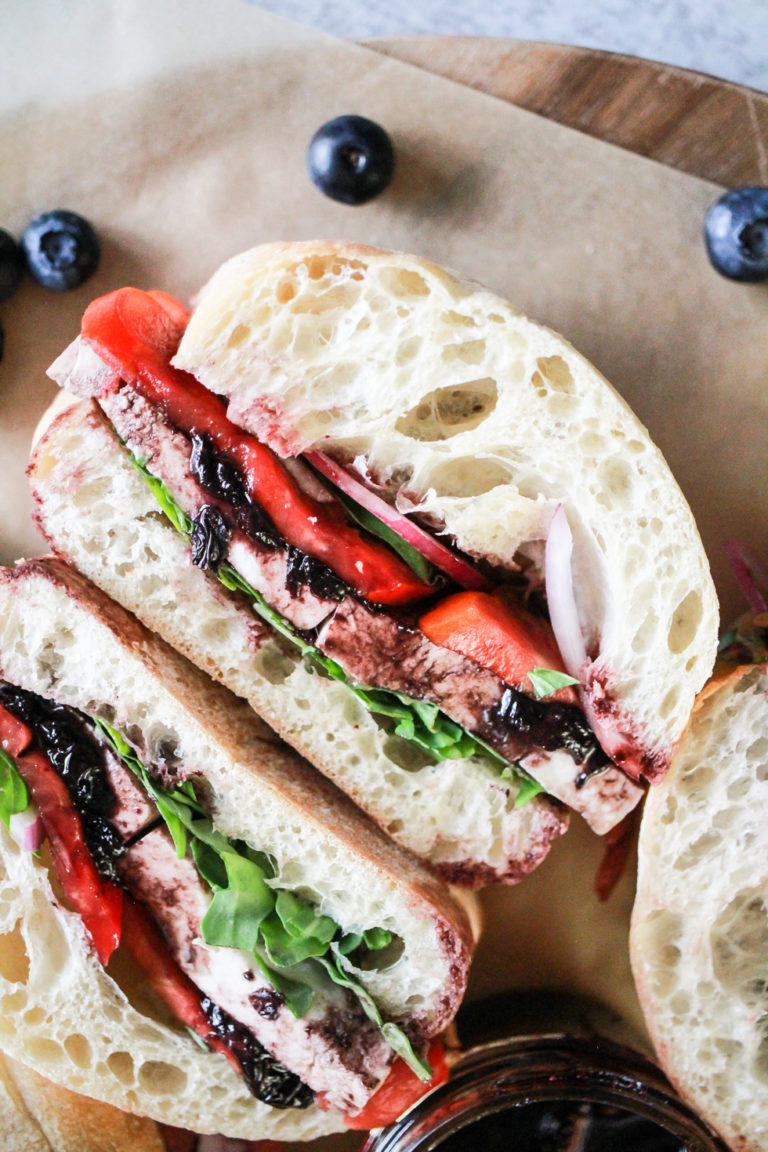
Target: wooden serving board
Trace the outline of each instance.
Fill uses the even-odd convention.
[[[549,43],[489,38],[427,36],[367,41],[368,47],[509,102],[580,131],[686,172],[728,186],[768,184],[768,95],[703,74],[624,55]]]

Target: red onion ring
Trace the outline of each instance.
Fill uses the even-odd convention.
[[[36,806],[31,802],[23,812],[13,813],[9,820],[9,830],[12,837],[23,850],[33,852],[39,849],[45,837],[42,821]]]
[[[563,504],[559,504],[551,520],[545,548],[545,585],[551,625],[567,672],[578,680],[588,658],[577,611],[573,588],[572,559],[573,539]]]
[[[455,553],[448,547],[383,500],[324,453],[316,450],[303,454],[307,461],[345,494],[395,532],[438,569],[447,575],[463,588],[473,590],[488,590],[491,584],[470,562]]]

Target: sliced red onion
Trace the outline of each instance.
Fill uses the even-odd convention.
[[[753,614],[764,613],[768,607],[766,596],[768,592],[768,575],[740,540],[728,539],[724,545],[726,556],[734,576]]]
[[[545,548],[545,584],[551,625],[567,672],[578,679],[587,660],[587,655],[577,611],[573,587],[572,558],[573,539],[563,504],[559,504],[551,520]]]
[[[33,852],[38,850],[45,837],[43,825],[37,807],[31,802],[24,811],[12,814],[9,819],[9,830],[12,837],[23,850]]]
[[[316,451],[304,453],[306,460],[345,494],[391,529],[436,567],[465,589],[486,590],[490,588],[490,582],[469,562],[398,511],[354,477],[324,453]]]
[[[90,345],[79,336],[65,349],[47,370],[47,375],[61,387],[81,398],[89,398],[102,396],[113,388],[119,379],[119,371],[108,365]]]

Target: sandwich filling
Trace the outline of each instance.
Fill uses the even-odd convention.
[[[346,682],[376,716],[432,759],[478,755],[494,759],[502,776],[516,781],[520,801],[542,789],[581,813],[599,833],[609,830],[637,803],[642,791],[604,752],[584,715],[573,678],[566,675],[547,621],[522,609],[508,587],[461,593],[421,558],[410,566],[409,546],[401,540],[397,552],[348,517],[348,505],[302,461],[281,462],[264,444],[229,423],[223,403],[193,378],[169,365],[187,315],[165,296],[125,290],[95,302],[85,314],[82,338],[59,359],[50,374],[77,395],[95,397],[176,527],[188,537],[193,561],[229,587],[248,596],[254,609],[323,673]]]
[[[0,683],[0,815],[8,825],[16,814],[36,808],[65,897],[80,915],[99,961],[105,966],[119,945],[127,948],[160,1000],[208,1049],[225,1054],[257,1098],[277,1108],[305,1108],[314,1102],[354,1115],[360,1113],[382,1082],[410,1075],[412,1092],[420,1095],[431,1072],[415,1051],[423,1042],[412,1024],[386,1021],[355,975],[362,966],[384,967],[398,959],[398,940],[382,928],[348,934],[299,894],[279,887],[273,860],[241,842],[231,842],[216,831],[204,805],[205,782],[182,778],[171,751],[148,769],[116,729],[8,683]]]

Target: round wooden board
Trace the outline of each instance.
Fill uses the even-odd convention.
[[[555,44],[506,39],[425,36],[369,41],[365,46],[513,103],[560,123],[689,173],[728,186],[768,183],[768,95],[703,74],[623,55]]]

